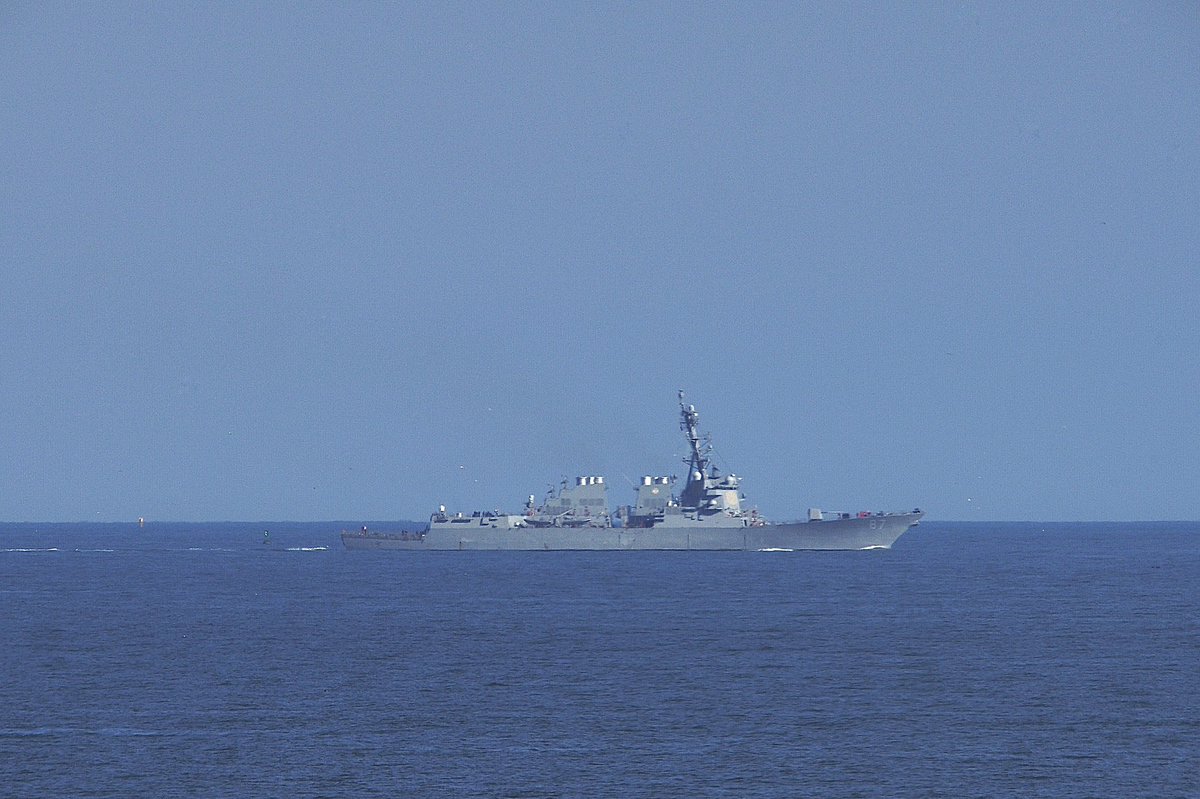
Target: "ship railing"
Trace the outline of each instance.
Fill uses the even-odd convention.
[[[855,512],[822,510],[813,508],[809,510],[809,522],[821,521],[880,518],[918,514],[922,512],[918,507],[910,511],[859,511]]]

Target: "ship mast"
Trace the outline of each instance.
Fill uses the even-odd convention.
[[[684,404],[684,391],[679,390],[678,395],[680,406],[680,428],[686,435],[690,444],[691,456],[688,462],[689,469],[687,481],[680,502],[685,506],[698,507],[705,494],[705,474],[709,463],[701,449],[698,428],[699,415],[693,405]]]

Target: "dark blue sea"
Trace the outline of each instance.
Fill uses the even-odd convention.
[[[1200,523],[1061,524],[925,522],[887,551],[828,553],[349,553],[340,548],[337,524],[0,525],[0,797],[1032,797],[1197,797],[1200,788]]]

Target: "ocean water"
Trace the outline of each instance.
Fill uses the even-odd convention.
[[[826,553],[349,553],[337,541],[337,524],[0,525],[0,797],[1197,797],[1200,788],[1200,523],[964,524],[926,522],[886,551]]]

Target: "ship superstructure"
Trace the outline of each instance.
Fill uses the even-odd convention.
[[[699,414],[679,391],[680,427],[688,442],[687,474],[681,490],[675,495],[676,477],[646,475],[636,487],[634,503],[609,513],[606,484],[602,476],[577,477],[573,485],[564,481],[557,490],[551,490],[539,506],[531,494],[522,513],[505,515],[496,511],[450,514],[440,506],[423,533],[342,532],[343,541],[349,549],[460,550],[464,549],[575,550],[643,549],[654,550],[749,550],[886,548],[923,517],[922,511],[838,513],[809,509],[807,521],[772,524],[752,509],[743,509],[739,476],[723,473],[711,461],[711,444],[699,433]]]

